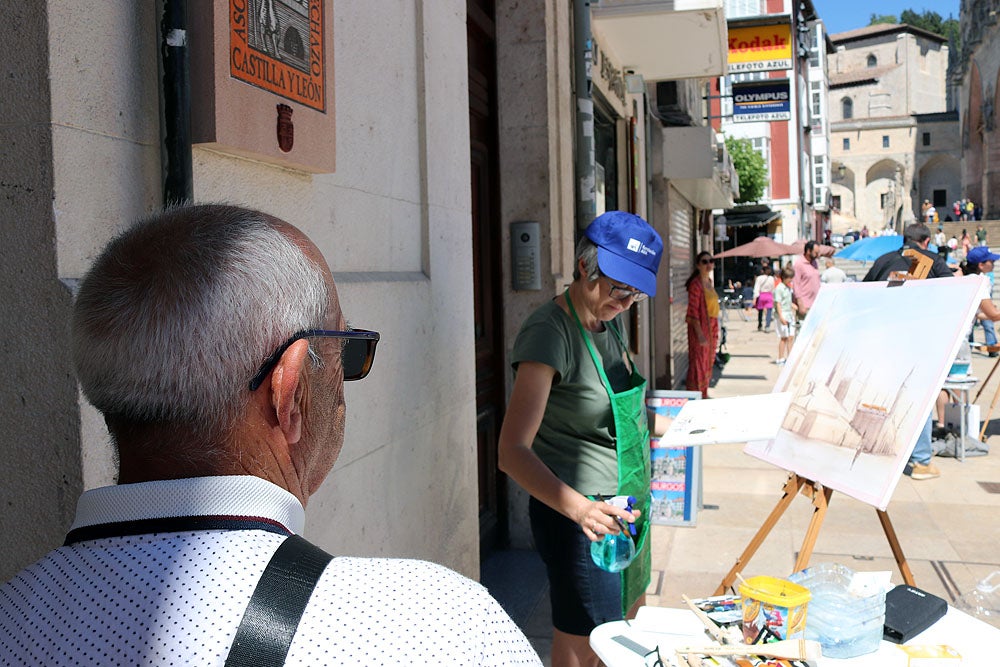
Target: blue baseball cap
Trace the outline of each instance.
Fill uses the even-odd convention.
[[[967,254],[966,261],[971,264],[976,264],[988,261],[995,261],[1000,258],[1000,255],[991,252],[988,247],[982,246],[976,246],[971,248]]]
[[[656,295],[656,277],[664,245],[658,233],[641,217],[622,211],[609,211],[597,217],[586,229],[585,236],[597,245],[597,255],[598,265],[602,273],[613,280],[626,284],[651,296]]]

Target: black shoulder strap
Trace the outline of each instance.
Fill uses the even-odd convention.
[[[284,663],[294,635],[315,586],[333,556],[297,535],[292,535],[281,544],[267,565],[253,593],[235,637],[226,662],[226,667],[281,667]]]

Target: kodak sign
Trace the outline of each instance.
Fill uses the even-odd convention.
[[[730,27],[728,31],[728,70],[730,74],[744,72],[792,69],[792,44],[790,24],[780,24],[745,27]]]

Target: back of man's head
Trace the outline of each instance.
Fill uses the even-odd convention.
[[[926,224],[919,222],[915,222],[906,226],[904,230],[904,242],[911,242],[918,245],[929,239],[931,235],[928,227]]]
[[[815,241],[810,240],[805,243],[803,253],[807,254],[811,253],[814,249],[816,245]]]
[[[323,325],[329,302],[324,272],[280,229],[283,223],[265,214],[229,205],[179,206],[150,216],[111,241],[96,260],[80,286],[73,312],[73,353],[78,376],[86,397],[102,412],[119,447],[124,446],[121,434],[163,430],[184,434],[189,441],[218,444],[248,402],[248,380],[265,357],[294,332]]]

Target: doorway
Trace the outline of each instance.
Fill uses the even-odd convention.
[[[482,560],[491,552],[506,545],[508,539],[506,478],[497,467],[498,438],[505,407],[505,364],[502,307],[502,239],[499,216],[498,124],[496,88],[495,0],[467,0],[467,13],[471,186],[471,208],[473,247],[474,328],[475,334],[477,435],[480,533],[480,556]]]

